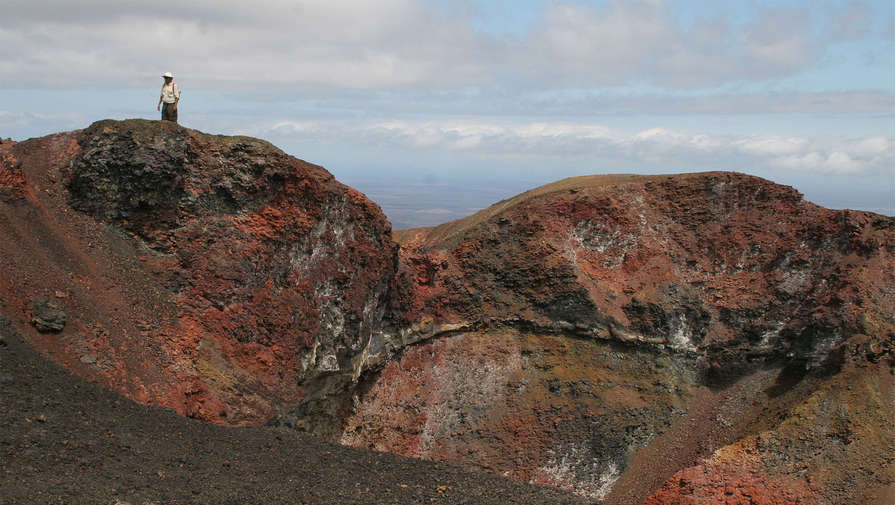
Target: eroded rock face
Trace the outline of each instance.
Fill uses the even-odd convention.
[[[408,297],[412,320],[430,317],[437,321],[490,321],[515,322],[574,333],[589,338],[634,342],[694,353],[704,358],[718,380],[734,377],[742,365],[790,355],[815,368],[828,358],[830,349],[850,336],[881,327],[890,330],[892,237],[894,219],[860,212],[827,210],[805,202],[795,190],[747,175],[713,173],[665,177],[599,176],[570,179],[526,193],[467,218],[435,228],[400,232],[406,275],[414,289]]]
[[[648,350],[627,349],[611,342],[577,339],[555,334],[522,332],[509,328],[477,332],[463,332],[409,348],[400,359],[387,364],[362,398],[355,414],[349,418],[341,443],[438,461],[449,461],[492,471],[526,482],[563,488],[591,498],[603,498],[608,494],[632,453],[666,430],[684,411],[699,379],[687,358],[666,352],[657,354]]]
[[[895,336],[895,236],[894,219],[862,212],[826,210],[804,201],[795,190],[741,174],[712,173],[665,177],[601,176],[568,179],[507,200],[468,218],[434,228],[396,232],[401,245],[404,327],[430,327],[432,341],[420,343],[368,380],[341,438],[345,443],[419,457],[471,465],[524,480],[558,486],[611,503],[640,504],[658,489],[652,503],[745,503],[754,487],[768,487],[756,503],[837,503],[862,500],[862,486],[881,489],[895,478],[886,464],[866,473],[860,485],[845,485],[842,478],[806,481],[806,466],[817,476],[853,466],[869,457],[883,458],[895,432],[883,427],[862,451],[805,449],[772,461],[754,456],[768,451],[738,452],[723,465],[711,455],[759,430],[770,431],[779,445],[829,437],[824,427],[783,428],[792,408],[828,421],[805,396],[825,391],[847,368],[877,360],[881,369],[892,370],[890,350]],[[893,410],[882,402],[864,413],[889,416]],[[838,423],[869,423],[866,415]],[[720,489],[718,482],[740,482],[729,489]]]
[[[0,217],[2,268],[0,294],[9,306],[26,308],[26,301],[66,286],[61,298],[54,299],[59,308],[75,315],[52,343],[39,335],[30,336],[70,369],[104,382],[141,402],[169,406],[186,415],[228,424],[264,423],[282,408],[298,404],[306,395],[305,382],[353,366],[352,361],[381,329],[391,294],[397,258],[389,226],[379,208],[359,193],[338,183],[323,169],[288,156],[266,142],[251,138],[210,136],[163,121],[101,121],[84,130],[2,146]]]
[[[891,421],[895,418],[895,387],[894,361],[877,362],[871,361],[848,362],[837,375],[822,378],[810,377],[778,396],[771,396],[766,407],[767,415],[753,423],[743,438],[720,448],[669,478],[645,503],[649,505],[710,503],[787,505],[792,504],[828,504],[851,503],[868,505],[890,503],[895,496],[895,478],[891,465],[895,436]]]

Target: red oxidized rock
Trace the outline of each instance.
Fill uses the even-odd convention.
[[[615,504],[640,504],[659,487],[654,503],[812,503],[814,489],[806,486],[802,467],[829,481],[819,487],[837,503],[861,502],[862,488],[879,489],[893,477],[883,461],[892,441],[890,388],[889,353],[894,339],[895,219],[861,212],[828,210],[804,201],[796,190],[742,174],[708,173],[672,176],[596,176],[567,179],[501,202],[472,216],[437,227],[396,232],[402,259],[401,304],[407,326],[429,320],[424,338],[439,338],[411,349],[368,384],[340,439],[345,443],[481,468],[535,483],[556,486]],[[755,430],[769,430],[776,445],[748,457],[700,466],[701,458]],[[862,384],[863,395],[818,397],[837,381]],[[860,483],[844,484],[865,459],[876,462]],[[883,426],[877,434],[839,428],[818,434],[817,426],[853,426]],[[880,362],[879,375],[866,377],[859,368],[869,362]],[[805,425],[783,424],[797,405]]]
[[[404,262],[418,275],[404,296],[418,317],[432,316],[438,321],[522,321],[545,328],[571,329],[582,335],[652,343],[705,355],[714,366],[710,372],[722,379],[736,374],[746,353],[757,360],[792,355],[814,367],[827,359],[828,350],[868,321],[891,327],[888,316],[895,305],[878,270],[891,267],[893,247],[892,219],[860,212],[827,210],[804,201],[795,190],[750,176],[725,172],[676,176],[594,176],[569,179],[525,193],[469,217],[434,228],[399,232]],[[440,259],[445,267],[432,268]]]
[[[14,200],[23,197],[25,182],[20,166],[9,152],[14,143],[10,142],[2,142],[0,145],[0,199],[9,200]]]
[[[140,401],[169,406],[186,415],[230,424],[261,423],[274,416],[280,406],[295,405],[306,393],[301,384],[322,372],[352,365],[351,360],[381,327],[396,269],[396,248],[390,239],[390,227],[379,208],[317,166],[289,157],[266,142],[250,138],[210,136],[163,121],[101,121],[85,130],[3,146],[2,186],[27,185],[27,201],[3,203],[1,227],[3,259],[0,296],[11,307],[64,286],[71,294],[61,308],[77,315],[52,342],[35,334],[31,336],[54,357],[76,371],[100,380]],[[79,359],[88,352],[96,361]]]
[[[645,501],[643,505],[696,505],[706,503],[725,505],[813,505],[818,503],[818,497],[807,481],[796,476],[782,477],[771,477],[763,467],[760,456],[753,450],[743,450],[742,445],[725,448],[708,461],[703,464],[682,470],[669,479],[663,486]]]

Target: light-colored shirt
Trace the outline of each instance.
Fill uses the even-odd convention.
[[[163,84],[161,91],[161,95],[163,103],[173,103],[180,98],[180,91],[179,86],[173,82],[169,85]]]

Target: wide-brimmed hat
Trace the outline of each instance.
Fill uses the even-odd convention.
[[[166,72],[161,76],[164,78],[173,78],[173,76],[171,72]]]

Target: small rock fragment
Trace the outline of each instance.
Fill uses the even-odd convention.
[[[41,297],[33,300],[32,311],[32,323],[39,332],[46,333],[52,332],[57,333],[63,330],[66,323],[67,317],[63,311],[46,297]]]

